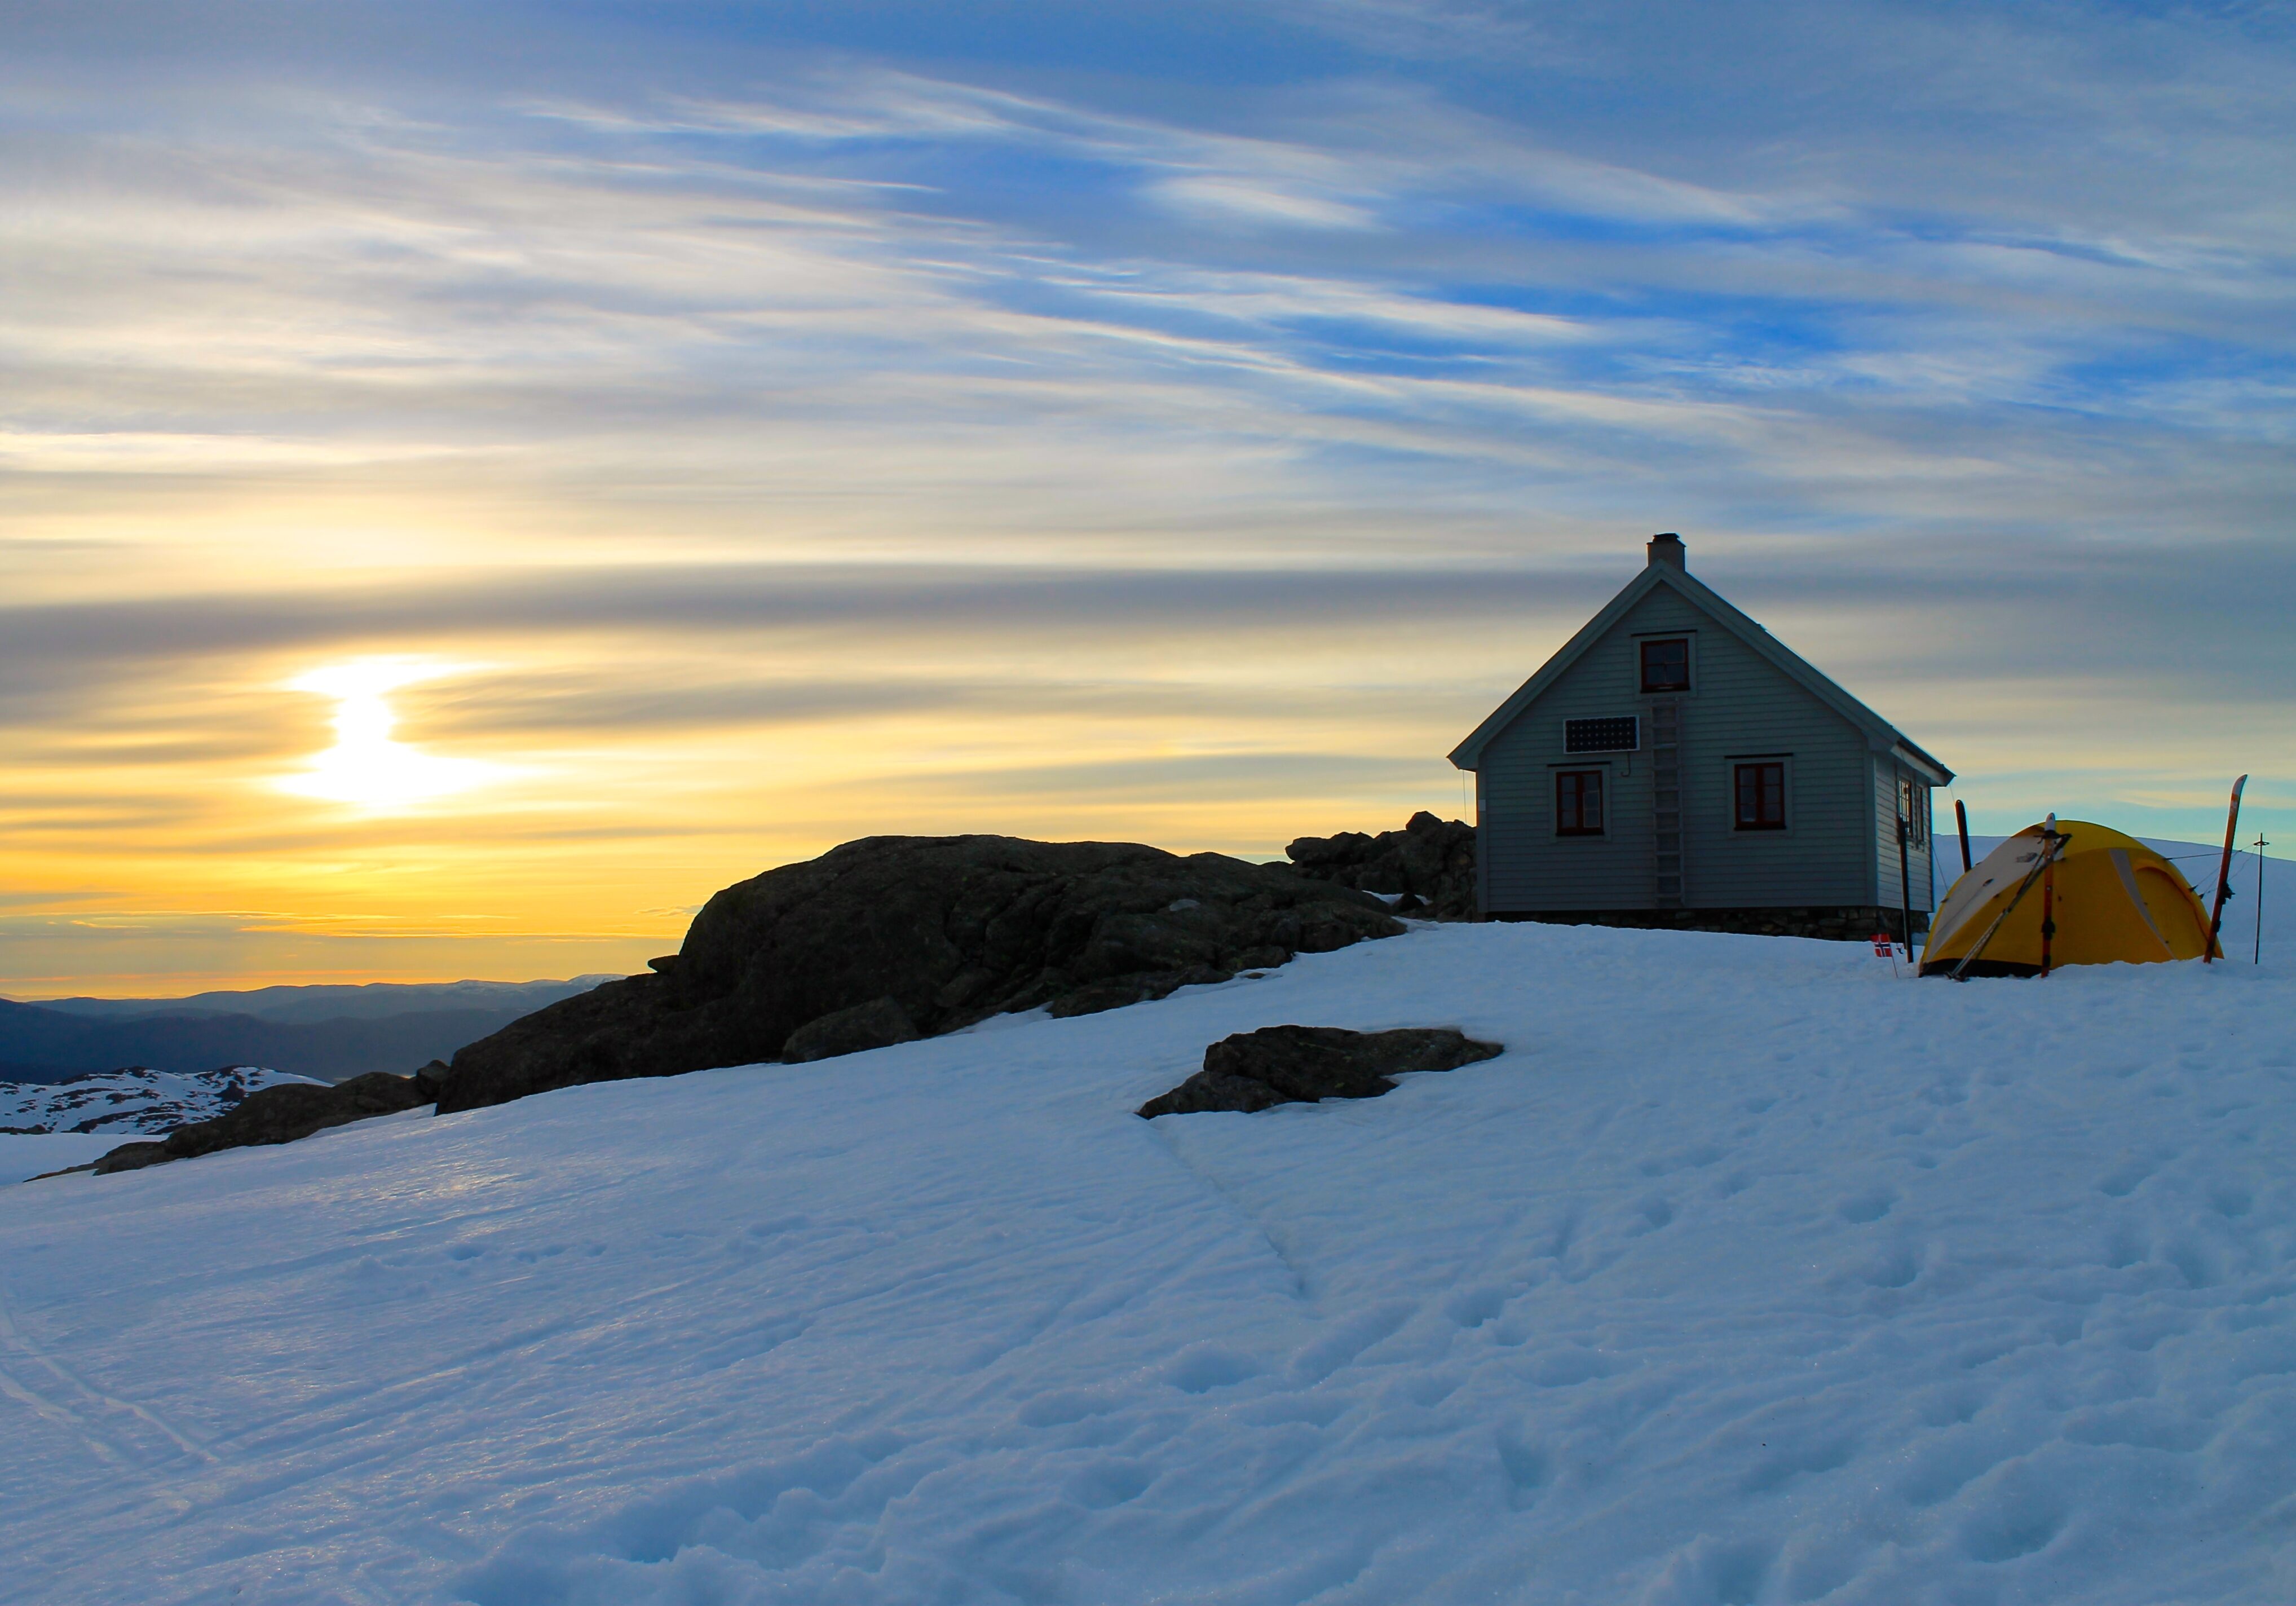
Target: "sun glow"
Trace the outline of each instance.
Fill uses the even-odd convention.
[[[469,789],[499,774],[499,766],[473,760],[439,758],[392,739],[396,720],[386,695],[398,687],[451,673],[466,667],[403,659],[376,659],[326,667],[308,672],[289,684],[291,689],[336,698],[335,746],[316,756],[306,772],[279,781],[281,789],[301,795],[350,804],[375,812],[396,809]]]

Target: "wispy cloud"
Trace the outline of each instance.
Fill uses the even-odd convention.
[[[933,10],[668,26],[649,14],[489,12],[436,46],[444,11],[322,15],[291,38],[226,6],[193,33],[156,5],[44,16],[0,73],[0,720],[12,742],[7,875],[75,908],[163,886],[182,912],[318,905],[410,930],[439,896],[541,934],[625,908],[633,963],[716,884],[863,830],[979,826],[1272,851],[1295,832],[1458,802],[1440,754],[1628,573],[1649,529],[1684,529],[1698,569],[1974,777],[1997,768],[2003,807],[2165,783],[2158,767],[2253,768],[2292,732],[2266,689],[2287,679],[2296,165],[2288,30],[2265,13],[1958,12],[1914,6],[1662,8],[1635,26],[1584,8],[1362,1],[1245,8],[1216,42],[1182,13],[977,21],[960,52]],[[397,699],[406,741],[523,778],[365,824],[262,789],[327,745],[326,710],[280,684],[368,654],[490,664]],[[1997,717],[2005,686],[2054,711],[2038,730]]]

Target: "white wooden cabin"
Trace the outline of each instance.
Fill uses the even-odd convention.
[[[1688,572],[1682,540],[1667,533],[1651,539],[1644,569],[1449,756],[1476,777],[1479,900],[1486,918],[1754,931],[1858,938],[1883,928],[1898,933],[1901,902],[1919,931],[1932,904],[1931,791],[1950,783],[1953,772]],[[1906,820],[1906,874],[1901,881],[1898,822]]]

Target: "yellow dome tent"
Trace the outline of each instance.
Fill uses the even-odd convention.
[[[2184,878],[2161,856],[2131,837],[2093,823],[2052,820],[2013,835],[1952,885],[1935,917],[1919,971],[1922,975],[2031,976],[2059,965],[2200,959],[2210,953],[2210,916]],[[2054,915],[2054,930],[2044,936],[2044,915]]]

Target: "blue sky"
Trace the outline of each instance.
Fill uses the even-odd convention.
[[[2062,809],[2157,833],[2209,837],[2239,770],[2268,830],[2294,787],[2290,647],[2296,23],[2286,5],[1453,5],[1375,1],[1256,5],[87,5],[12,9],[0,56],[1,709],[25,781],[1,811],[21,914],[0,910],[0,991],[109,976],[568,973],[648,951],[715,885],[866,830],[1003,829],[1273,854],[1289,836],[1458,806],[1444,752],[1628,578],[1651,530],[1683,531],[1695,570],[1956,768],[1983,830]],[[393,704],[405,738],[506,779],[426,810],[328,812],[274,783],[326,742],[327,710],[296,677],[370,658],[422,666]],[[547,964],[575,910],[594,954]]]

